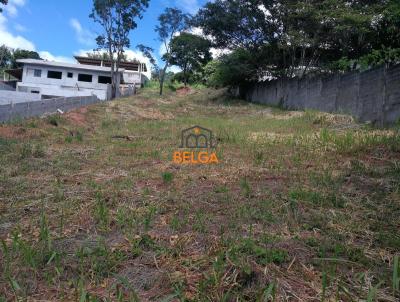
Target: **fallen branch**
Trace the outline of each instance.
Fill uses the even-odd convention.
[[[131,141],[135,139],[136,137],[137,139],[137,137],[125,135],[115,135],[117,136],[112,136],[113,139],[124,139],[128,141]]]

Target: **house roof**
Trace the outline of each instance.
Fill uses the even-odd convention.
[[[111,65],[111,61],[107,59],[95,58],[86,57],[80,56],[76,56],[74,57],[79,63],[87,65],[103,66],[106,66],[110,67]],[[147,72],[147,67],[145,63],[141,63],[140,61],[136,60],[135,61],[127,62],[122,61],[119,66],[124,69],[127,70],[135,71],[139,71],[139,65],[142,64],[143,68],[142,72]]]
[[[106,67],[90,65],[79,64],[65,63],[49,61],[34,59],[20,59],[16,61],[18,63],[30,65],[35,65],[51,67],[55,67],[66,68],[84,70],[97,71],[110,72],[110,67]],[[119,69],[119,72],[123,72],[125,70],[123,69]]]

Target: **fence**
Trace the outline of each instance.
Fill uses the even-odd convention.
[[[307,77],[302,79],[275,80],[255,84],[247,89],[243,94],[248,101],[276,106],[280,106],[289,109],[297,109],[301,110],[310,109],[329,112],[350,114],[362,122],[368,121],[380,125],[393,123],[398,121],[400,117],[400,64],[389,68],[383,66],[363,72],[354,72],[341,75],[337,74],[325,77],[317,77],[311,78]]]
[[[5,105],[0,105],[0,122],[8,121],[17,118],[24,118],[42,115],[46,113],[55,113],[59,109],[63,111],[66,111],[77,108],[87,105],[95,103],[102,102],[95,96],[86,96],[82,97],[71,97],[51,99],[29,102],[13,103]]]
[[[7,90],[0,90],[0,105],[4,105],[12,103],[22,103],[26,102],[39,101],[41,100],[41,95],[32,93]]]

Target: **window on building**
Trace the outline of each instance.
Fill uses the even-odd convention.
[[[47,78],[54,79],[62,79],[62,72],[57,71],[53,71],[49,70],[47,76]]]
[[[67,75],[68,78],[73,78],[73,73],[72,72],[68,72]]]
[[[34,69],[34,77],[41,77],[41,75],[42,71],[39,69]]]
[[[78,74],[78,81],[83,82],[92,82],[92,80],[93,76],[89,74]]]
[[[98,79],[98,83],[105,84],[111,84],[112,80],[111,82],[111,77],[107,76],[99,76]]]

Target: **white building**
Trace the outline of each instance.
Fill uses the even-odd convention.
[[[134,85],[137,87],[141,87],[147,81],[151,78],[151,72],[147,68],[146,64],[141,62],[137,60],[127,61],[120,62],[120,69],[123,69],[123,79],[120,84]],[[87,65],[102,66],[111,67],[111,61],[106,59],[88,57],[76,56],[74,58],[81,64]]]
[[[22,81],[17,83],[17,91],[22,92],[26,92],[39,94],[42,99],[47,98],[61,97],[84,96],[96,95],[99,99],[104,100],[110,99],[111,90],[110,86],[111,82],[110,71],[109,67],[75,64],[52,62],[42,60],[30,59],[22,59],[16,61],[23,65],[22,76]],[[124,70],[122,68],[117,75],[117,84],[121,82]]]

